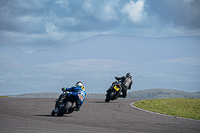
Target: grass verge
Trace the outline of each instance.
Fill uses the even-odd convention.
[[[1,97],[8,97],[6,96],[0,96]]]
[[[144,100],[136,102],[134,105],[137,107],[150,111],[168,115],[180,117],[193,119],[200,120],[200,99],[190,98],[174,98],[172,99],[158,99]]]

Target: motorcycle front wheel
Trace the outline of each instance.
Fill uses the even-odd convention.
[[[51,115],[54,116],[55,114],[55,112],[56,111],[52,110]]]

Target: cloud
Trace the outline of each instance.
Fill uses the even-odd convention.
[[[0,37],[0,44],[25,45],[34,45],[36,46],[43,45],[52,47],[53,43],[56,45],[62,43],[70,43],[99,34],[120,34],[142,36],[155,36],[153,37],[192,35],[200,35],[200,0],[166,0],[168,1],[154,0],[151,1],[147,0],[103,0],[99,1],[89,0],[82,1],[66,0],[23,0],[18,1],[14,0],[6,0],[4,1],[0,1],[0,34],[4,36],[4,38]],[[24,41],[18,41],[24,36]],[[13,40],[17,40],[15,44]],[[18,36],[13,36],[15,34]]]
[[[47,23],[46,25],[46,29],[45,27],[47,33],[51,34],[52,33],[56,33],[58,30],[58,28],[54,25],[51,23]]]
[[[0,12],[1,10],[0,17],[2,18],[0,21],[0,30],[12,31],[17,32],[22,32],[30,34],[42,34],[47,33],[46,26],[50,23],[56,27],[58,32],[67,32],[71,31],[82,32],[92,31],[99,32],[111,31],[115,30],[123,25],[123,27],[128,29],[139,24],[140,28],[150,29],[151,31],[152,26],[157,27],[162,26],[162,28],[172,26],[173,24],[174,28],[181,27],[187,29],[193,29],[200,28],[200,10],[197,5],[199,4],[198,0],[185,0],[171,1],[173,0],[164,1],[154,0],[156,1],[136,0],[125,1],[119,0],[114,0],[108,1],[104,0],[100,1],[95,1],[89,0],[83,1],[61,0],[53,1],[55,0],[43,1],[45,0],[23,1],[17,2],[13,0],[7,1],[1,1]]]
[[[157,17],[157,21],[160,21],[160,24],[161,26],[174,25],[174,29],[175,28],[179,27],[180,28],[193,30],[198,28],[199,30],[200,26],[200,10],[199,5],[200,7],[200,1],[198,0],[178,0],[174,1],[172,0],[162,1],[157,0],[153,1],[146,1],[146,4],[148,7],[146,11],[149,14],[146,14],[150,17],[151,16]]]
[[[145,15],[144,11],[144,7],[145,3],[144,0],[138,0],[137,2],[131,1],[129,3],[125,4],[122,10],[123,15],[124,14],[128,14],[129,18],[134,22],[136,22],[141,21],[144,15]]]
[[[94,6],[90,1],[84,1],[86,2],[82,5],[82,9],[90,12],[93,12],[95,7]]]
[[[101,17],[102,15],[102,19],[107,20],[117,20],[117,15],[115,10],[113,6],[113,3],[111,2],[107,4],[104,8]]]
[[[162,62],[166,63],[164,62],[169,63],[167,62],[174,63],[182,63],[191,65],[200,66],[200,57],[196,57],[192,58],[178,58],[166,60],[160,61]]]

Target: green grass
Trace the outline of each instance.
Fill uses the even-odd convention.
[[[8,97],[6,96],[0,96],[1,97]]]
[[[134,105],[137,107],[150,111],[168,115],[180,117],[187,118],[200,120],[200,99],[190,98],[174,98],[172,99],[158,99],[144,100],[136,102]]]

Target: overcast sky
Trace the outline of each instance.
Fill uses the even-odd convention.
[[[59,44],[66,44],[70,43],[99,34],[118,34],[138,36],[154,37],[200,35],[200,0],[0,0],[0,44],[17,46],[24,50],[30,50],[26,52],[32,52],[37,49],[46,47],[51,48]]]

